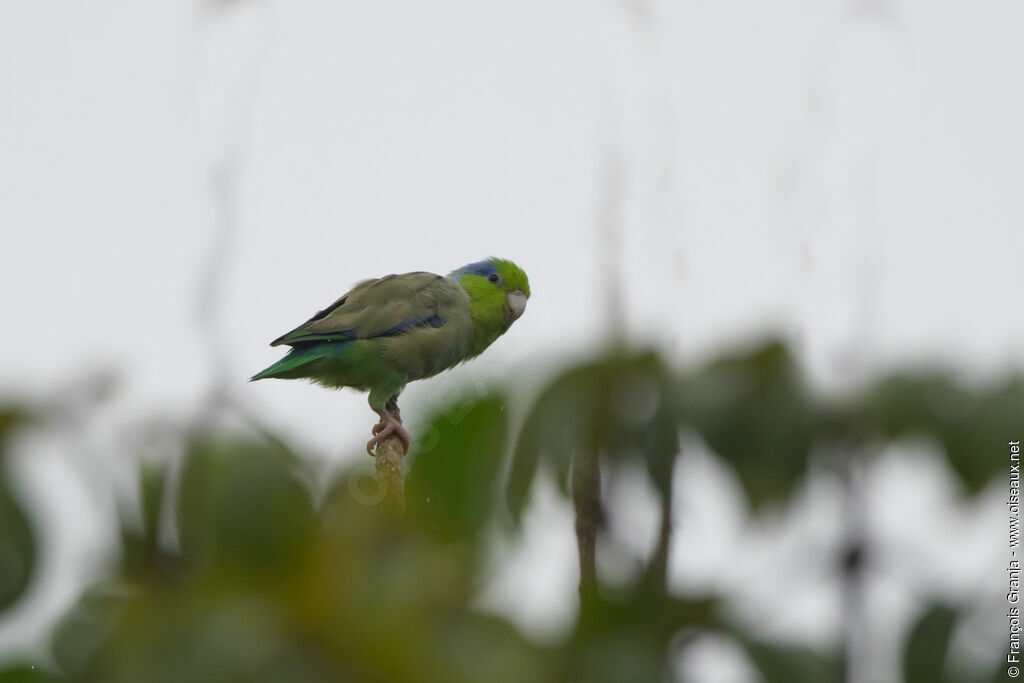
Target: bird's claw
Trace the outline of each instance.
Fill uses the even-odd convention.
[[[374,448],[382,441],[388,437],[393,435],[398,437],[402,444],[403,448],[403,455],[408,453],[411,445],[411,435],[405,430],[400,421],[389,414],[385,413],[381,415],[381,419],[372,429],[373,438],[367,442],[366,448],[368,454],[375,457]]]

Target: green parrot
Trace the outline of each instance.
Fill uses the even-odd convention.
[[[412,439],[397,417],[397,398],[408,382],[430,377],[482,353],[524,313],[530,290],[526,273],[511,261],[492,258],[456,269],[446,277],[428,272],[413,272],[364,281],[298,327],[273,341],[270,346],[288,345],[292,347],[285,357],[252,377],[250,381],[268,378],[307,379],[324,386],[369,391],[368,403],[381,420],[372,429],[373,438],[366,444],[369,454],[381,440],[393,434],[399,436],[407,453]]]

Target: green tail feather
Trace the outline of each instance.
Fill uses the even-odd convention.
[[[308,349],[295,349],[279,361],[251,377],[250,382],[268,378],[295,379],[309,376],[303,366],[320,359],[326,355],[322,350]]]

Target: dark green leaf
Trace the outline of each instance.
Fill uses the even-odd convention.
[[[507,444],[507,423],[503,399],[497,395],[442,410],[431,422],[430,433],[434,435],[427,449],[417,450],[410,466],[406,484],[406,503],[409,517],[420,521],[449,541],[472,539],[487,523],[494,508],[497,495],[496,480],[500,471]]]
[[[56,683],[59,679],[53,675],[43,671],[38,667],[30,665],[21,666],[10,668],[0,671],[0,683]]]
[[[749,639],[740,639],[742,644],[755,667],[759,670],[766,683],[838,683],[842,678],[839,664],[836,659],[813,649]]]
[[[594,451],[611,458],[640,458],[659,491],[664,492],[670,484],[668,473],[678,452],[677,431],[672,380],[664,364],[655,353],[635,353],[618,353],[578,366],[559,376],[544,390],[529,412],[515,448],[507,493],[508,504],[514,516],[518,517],[524,507],[539,461],[545,460],[557,474],[560,487],[567,493],[568,475],[574,453],[579,450]]]
[[[898,437],[916,433],[931,436],[941,445],[951,466],[970,492],[978,492],[996,475],[1006,470],[1009,452],[1008,441],[1019,439],[1021,427],[1024,423],[1024,380],[1015,377],[991,386],[969,387],[946,372],[933,371],[913,374],[899,374],[882,381],[868,393],[865,403],[865,419],[871,427],[890,437]]]
[[[196,564],[217,563],[242,565],[248,568],[284,569],[298,554],[315,527],[310,493],[297,474],[298,465],[279,451],[261,445],[222,436],[197,440],[190,450],[183,469],[178,513],[180,542],[185,559]]]
[[[957,619],[957,611],[942,605],[933,605],[923,614],[910,631],[904,648],[903,663],[904,683],[940,683],[945,680],[944,669],[950,642]]]
[[[20,597],[30,582],[36,561],[36,544],[32,529],[20,503],[14,495],[6,473],[6,456],[7,437],[11,429],[21,422],[25,414],[17,409],[0,409],[0,610],[7,608]]]
[[[712,450],[733,466],[753,506],[772,500],[784,499],[806,471],[808,455],[820,427],[820,418],[812,397],[787,349],[779,343],[771,343],[749,353],[720,360],[685,380],[679,394],[679,409],[682,420],[696,431]]]
[[[641,586],[607,598],[608,590],[587,594],[582,601],[577,629],[572,644],[569,680],[607,683],[654,682],[667,680],[672,640],[680,633],[690,629],[703,630],[715,627],[718,601],[712,597],[687,599],[670,596],[659,590],[646,590]]]

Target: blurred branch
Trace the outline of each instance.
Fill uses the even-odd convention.
[[[269,4],[237,0],[210,0],[199,6],[194,38],[219,43],[234,37],[224,33],[224,26],[237,25],[252,18],[239,10],[264,11],[263,15],[256,15],[254,26],[264,25],[263,34],[255,37],[256,48],[248,58],[236,51],[232,58],[242,62],[237,73],[218,82],[216,89],[204,94],[208,99],[221,100],[220,120],[213,123],[213,141],[206,144],[210,149],[203,150],[202,171],[207,181],[213,218],[210,241],[199,272],[195,303],[195,318],[206,348],[212,379],[208,401],[216,409],[237,401],[232,399],[234,382],[230,379],[228,344],[223,327],[223,309],[226,298],[230,265],[237,242],[239,224],[236,207],[248,140],[246,132],[260,78],[271,43],[270,21],[267,15]],[[192,109],[199,110],[205,102],[194,90],[203,77],[209,78],[224,59],[221,55],[202,55],[198,42],[188,56],[187,74],[189,91],[185,97]],[[201,121],[196,133],[202,138],[203,125]]]
[[[668,562],[671,546],[673,499],[673,490],[672,481],[676,458],[668,459],[666,478],[666,484],[662,490],[660,512],[660,524],[657,544],[648,569],[648,579],[651,589],[667,592],[667,576]]]
[[[844,683],[853,683],[863,679],[860,673],[863,653],[862,642],[864,631],[864,621],[866,566],[868,547],[865,519],[866,513],[861,469],[862,463],[858,453],[849,452],[841,463],[845,498],[844,503],[843,534],[839,567],[841,594],[842,631],[840,649],[840,666]]]
[[[215,165],[210,171],[210,185],[215,217],[213,234],[201,269],[196,301],[196,317],[199,329],[205,338],[211,370],[214,377],[211,400],[219,404],[227,397],[229,384],[225,371],[227,366],[227,355],[220,329],[219,313],[224,299],[227,269],[237,229],[234,208],[235,187],[237,180],[237,164],[235,158],[229,158]]]
[[[572,494],[576,516],[575,527],[578,547],[580,568],[580,579],[579,590],[582,597],[595,591],[597,583],[596,566],[596,535],[603,521],[600,497],[601,479],[599,456],[595,449],[582,449],[576,452],[572,468]]]
[[[600,209],[601,223],[599,233],[599,259],[602,267],[598,270],[599,288],[603,291],[602,302],[608,327],[607,334],[613,345],[621,345],[624,340],[624,324],[626,308],[623,282],[624,238],[625,219],[628,209],[625,195],[626,173],[625,163],[617,147],[610,143],[605,151],[606,165],[603,181],[602,204]]]

